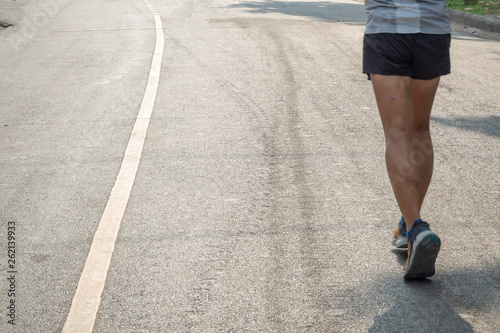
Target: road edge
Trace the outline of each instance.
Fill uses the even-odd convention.
[[[462,24],[468,27],[480,29],[485,31],[490,32],[500,33],[500,19],[489,18],[479,15],[473,14],[452,9],[446,8],[451,20],[456,23]]]

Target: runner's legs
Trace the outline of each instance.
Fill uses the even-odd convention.
[[[415,220],[420,219],[420,210],[432,177],[433,163],[433,151],[429,128],[429,121],[434,98],[439,82],[439,78],[428,80],[417,80],[401,76],[391,76],[371,74],[371,78],[379,111],[383,126],[386,143],[386,165],[391,183],[397,202],[406,222],[409,231]]]

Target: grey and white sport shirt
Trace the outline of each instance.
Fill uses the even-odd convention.
[[[449,17],[445,10],[446,0],[365,0],[365,5],[368,16],[368,20],[366,26],[365,34],[388,33],[412,34],[414,33],[437,34],[450,34],[451,30]]]

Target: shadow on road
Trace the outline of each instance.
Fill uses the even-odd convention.
[[[420,282],[419,290],[411,299],[398,301],[389,311],[378,317],[374,317],[374,325],[367,331],[372,333],[377,332],[462,332],[473,332],[472,326],[458,314],[455,311],[450,305],[435,294],[436,289],[431,280],[425,280],[425,282]]]
[[[262,14],[277,13],[288,15],[313,18],[320,21],[331,22],[344,22],[362,24],[366,24],[366,16],[363,4],[320,2],[298,2],[280,1],[266,0],[264,1],[244,2],[228,6],[231,8],[242,8],[251,13],[258,13]]]
[[[392,278],[381,282],[380,288],[377,292],[377,298],[392,300],[394,304],[389,310],[382,314],[374,317],[374,323],[368,332],[474,332],[471,324],[466,320],[469,315],[484,315],[488,318],[488,313],[496,313],[500,304],[500,290],[498,286],[500,282],[500,270],[495,267],[482,269],[464,269],[460,271],[447,271],[441,268],[437,275],[429,279],[409,281]],[[500,327],[494,320],[486,319],[483,323],[483,327],[488,331],[497,331]],[[404,252],[393,252],[398,256],[398,263],[405,257]],[[377,283],[373,287],[377,289]]]
[[[397,249],[392,250],[392,251],[396,256],[396,258],[398,262],[401,266],[405,266],[406,265],[407,257],[407,249],[403,250]]]
[[[445,118],[432,116],[431,120],[443,125],[470,131],[475,131],[487,135],[495,137],[500,137],[500,116],[474,117]]]

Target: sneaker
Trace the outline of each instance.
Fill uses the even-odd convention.
[[[431,231],[429,227],[429,224],[423,221],[420,221],[415,223],[410,231],[410,235],[408,243],[408,257],[406,266],[404,268],[404,279],[418,279],[433,276],[435,273],[435,262],[441,245],[441,241],[437,234]]]
[[[406,226],[403,216],[401,219],[398,223],[397,227],[394,231],[392,243],[396,248],[405,249],[408,247],[408,240]]]

